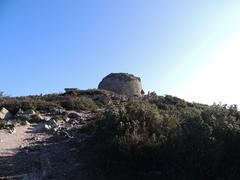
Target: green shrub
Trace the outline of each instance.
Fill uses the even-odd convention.
[[[0,129],[4,129],[5,127],[5,123],[1,122],[0,123]]]
[[[168,134],[176,128],[179,121],[177,117],[174,115],[168,118],[161,114],[157,106],[144,102],[138,101],[129,103],[126,106],[122,105],[110,107],[106,112],[102,120],[97,121],[95,127],[93,135],[92,143],[96,149],[97,152],[101,152],[100,161],[105,162],[113,162],[114,165],[119,161],[122,163],[124,161],[126,167],[133,167],[146,169],[146,164],[149,169],[152,163],[158,163],[159,158],[157,157],[162,150],[161,148],[165,145],[168,139]],[[105,165],[100,165],[103,167]]]
[[[65,108],[68,110],[74,110],[78,111],[85,110],[93,110],[98,108],[98,106],[94,100],[92,99],[97,99],[101,104],[99,105],[104,106],[104,102],[100,102],[98,98],[100,97],[98,96],[91,98],[87,96],[89,95],[77,95],[79,96],[73,95],[75,96],[67,95],[68,96],[61,94],[48,94],[50,95],[41,96],[37,96],[15,97],[1,97],[0,102],[0,108],[4,107],[14,114],[17,113],[20,108],[24,110],[24,111],[27,110],[31,109],[39,111],[48,111],[54,108]],[[91,93],[94,93],[99,94],[104,92],[98,91],[91,91]]]
[[[127,103],[126,105],[112,106],[106,110],[105,115],[89,127],[92,137],[89,141],[90,148],[96,152],[97,156],[94,162],[99,162],[99,167],[103,172],[123,173],[136,174],[154,171],[161,172],[157,178],[168,179],[239,179],[240,177],[240,115],[235,105],[230,107],[218,105],[209,106],[193,103],[188,103],[180,99],[168,97],[156,97]]]
[[[74,110],[78,111],[87,110],[93,110],[98,108],[98,107],[95,102],[91,99],[87,97],[83,96],[79,96],[81,97],[76,97],[74,98],[70,97],[66,97],[65,99],[60,102],[61,106],[66,109],[69,110]]]

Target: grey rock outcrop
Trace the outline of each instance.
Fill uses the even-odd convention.
[[[41,114],[35,112],[34,110],[30,109],[26,111],[23,111],[22,109],[18,109],[20,110],[16,113],[15,118],[18,119],[22,120],[26,120],[30,122],[41,122],[45,120],[45,116],[44,118]]]
[[[45,122],[44,127],[45,131],[46,129],[47,131],[56,129],[56,131],[59,126],[55,120],[54,119],[50,119],[50,120]]]
[[[12,118],[12,114],[5,108],[2,108],[0,111],[0,119],[3,120],[8,120]]]
[[[144,93],[143,88],[142,90],[141,80],[140,78],[135,76],[131,74],[125,73],[111,73],[103,79],[100,83],[98,87],[99,89],[103,89],[107,90],[112,91],[118,94],[123,94],[131,96],[136,96],[141,97]]]

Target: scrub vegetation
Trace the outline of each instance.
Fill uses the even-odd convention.
[[[163,97],[152,93],[143,98],[135,99],[119,105],[115,105],[108,107],[104,115],[86,128],[85,130],[92,135],[88,142],[88,148],[93,150],[93,161],[95,166],[97,161],[99,170],[97,176],[103,175],[107,176],[111,179],[113,176],[123,180],[127,178],[134,179],[148,178],[155,179],[179,179],[183,180],[198,179],[239,179],[240,175],[240,125],[240,113],[235,105],[229,106],[215,104],[211,106],[187,102],[176,97],[168,96]]]

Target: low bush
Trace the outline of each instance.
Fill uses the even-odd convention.
[[[5,127],[5,123],[4,122],[0,122],[0,129],[4,129]]]
[[[60,101],[61,106],[66,109],[69,110],[74,110],[78,111],[87,110],[93,110],[98,108],[98,107],[95,102],[91,99],[87,97],[83,96],[78,96],[80,97],[71,98],[73,97],[67,97]]]
[[[110,172],[116,176],[121,178],[121,174],[140,174],[148,176],[152,172],[157,172],[157,178],[168,179],[197,179],[201,180],[206,179],[240,179],[240,124],[239,113],[236,106],[227,107],[219,105],[207,106],[199,104],[193,104],[174,97],[167,96],[165,97],[155,97],[155,99],[148,99],[130,102],[124,105],[113,106],[107,109],[105,115],[99,120],[87,127],[92,136],[87,143],[94,151],[97,155],[94,160],[94,164],[99,163],[98,166],[104,173]]]
[[[64,108],[68,110],[74,110],[78,111],[85,110],[94,110],[98,108],[98,104],[93,100],[97,99],[99,103],[100,102],[99,106],[105,106],[104,102],[98,100],[97,97],[93,98],[88,97],[88,95],[73,95],[75,96],[60,94],[50,94],[48,95],[42,96],[37,96],[15,97],[1,97],[0,100],[0,108],[4,107],[10,111],[11,113],[16,114],[20,108],[24,110],[24,111],[27,110],[31,109],[39,111],[48,111],[54,108]],[[101,91],[97,92],[93,91],[90,92],[93,93],[97,93],[97,94],[101,93]]]

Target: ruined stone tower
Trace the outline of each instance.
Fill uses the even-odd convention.
[[[103,79],[100,83],[98,87],[99,89],[103,89],[107,90],[112,91],[119,94],[125,94],[131,96],[137,96],[139,97],[143,95],[144,93],[144,91],[142,89],[141,80],[139,77],[135,77],[134,75],[126,73],[111,73]]]

